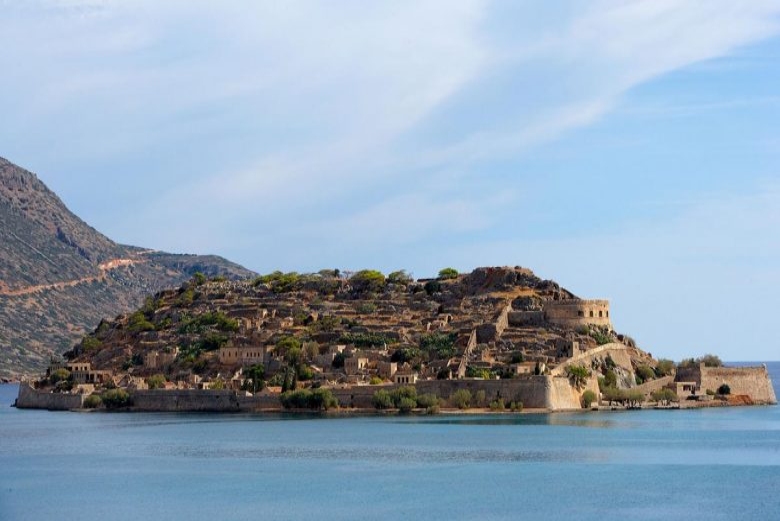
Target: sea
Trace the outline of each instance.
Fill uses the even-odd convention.
[[[3,384],[0,388],[0,521],[49,520],[55,519],[108,521],[149,519],[198,520],[519,520],[780,520],[780,406],[686,410],[655,410],[511,415],[366,416],[316,416],[137,413],[82,413],[21,410],[11,408],[18,386]],[[780,362],[768,363],[776,390],[780,390]]]

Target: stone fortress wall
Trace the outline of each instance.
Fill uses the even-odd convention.
[[[81,394],[58,393],[40,392],[34,389],[26,382],[20,382],[19,387],[18,396],[16,402],[17,408],[43,409],[55,411],[63,411],[81,408],[87,395]]]
[[[707,390],[716,391],[721,385],[725,384],[729,386],[731,395],[749,395],[755,403],[764,404],[777,404],[777,399],[766,366],[748,367],[710,367],[700,364],[699,366],[677,369],[676,382],[695,382],[703,392]]]
[[[560,411],[580,408],[579,398],[584,390],[573,389],[565,377],[541,376],[529,376],[510,380],[442,380],[420,381],[415,386],[419,394],[430,393],[446,399],[461,388],[470,391],[473,397],[478,391],[484,391],[488,402],[500,398],[508,405],[512,401],[521,401],[524,407]],[[277,393],[259,393],[253,396],[248,396],[229,390],[135,390],[131,392],[132,403],[131,410],[146,412],[242,412],[281,411],[281,404]],[[16,407],[34,409],[67,410],[81,408],[86,395],[40,392],[22,383]],[[357,386],[331,389],[342,407],[374,410],[372,399],[375,392],[381,389],[392,390],[402,386],[395,384],[378,386]],[[594,378],[588,387],[596,386]]]
[[[543,307],[545,318],[549,323],[572,328],[589,325],[604,326],[612,328],[609,312],[609,300],[603,300],[567,299],[569,300],[556,300],[545,302]]]

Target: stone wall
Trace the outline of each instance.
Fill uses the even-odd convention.
[[[535,408],[552,409],[554,404],[549,400],[550,378],[545,376],[530,376],[521,378],[500,380],[474,380],[470,379],[458,380],[435,380],[418,382],[416,386],[418,394],[431,393],[446,399],[456,391],[463,389],[469,390],[473,395],[480,390],[485,391],[486,399],[490,401],[500,398],[507,404],[512,401],[521,401],[526,408]]]
[[[533,326],[539,326],[545,323],[545,313],[542,311],[511,311],[508,315],[508,321],[509,325],[514,327]]]
[[[509,314],[511,310],[511,303],[500,310],[495,317],[493,322],[479,325],[476,329],[477,341],[479,343],[487,343],[497,341],[509,324]]]
[[[609,301],[605,300],[594,300],[571,299],[565,300],[548,301],[544,305],[544,311],[547,321],[554,324],[572,328],[585,325],[592,325],[612,327],[609,315]]]
[[[19,385],[18,396],[16,402],[17,408],[41,409],[54,410],[68,410],[81,408],[87,395],[79,394],[53,393],[37,391],[24,382]]]
[[[550,386],[548,400],[550,410],[568,410],[581,408],[581,396],[586,390],[590,390],[599,396],[598,380],[594,377],[589,378],[585,386],[580,389],[573,387],[567,377],[550,377]]]
[[[765,366],[751,367],[707,367],[703,365],[678,370],[675,380],[679,382],[686,381],[696,382],[703,392],[707,390],[717,391],[720,386],[724,384],[728,385],[732,395],[749,395],[755,403],[766,404],[773,404],[777,403],[775,392],[767,370]]]
[[[228,390],[138,390],[131,393],[133,405],[132,409],[138,411],[178,412],[239,412],[240,408],[238,397],[234,391]]]
[[[566,367],[570,365],[584,365],[589,366],[595,357],[604,357],[609,355],[616,364],[633,373],[631,358],[632,352],[636,353],[636,350],[620,343],[608,343],[580,353],[557,366],[552,372],[553,376],[561,376],[566,374]]]
[[[469,390],[473,395],[484,390],[487,402],[500,398],[507,404],[512,401],[521,401],[525,407],[552,410],[579,409],[579,398],[584,390],[573,389],[566,378],[545,376],[528,376],[514,379],[500,380],[435,380],[418,382],[415,386],[418,394],[431,393],[445,399],[460,389]],[[282,410],[278,394],[260,394],[253,396],[242,396],[230,390],[136,390],[131,393],[133,404],[131,410],[142,412],[253,412]],[[81,408],[86,395],[55,394],[38,392],[23,383],[20,387],[19,400],[20,407],[43,409],[64,410]],[[341,407],[350,408],[373,409],[372,399],[375,392],[381,389],[390,391],[402,386],[396,385],[356,386],[349,388],[330,389],[339,401]]]
[[[557,410],[579,408],[579,392],[571,390],[568,380],[564,378],[552,378],[548,376],[529,376],[521,378],[500,380],[479,380],[475,379],[453,380],[433,380],[419,381],[415,385],[418,394],[433,394],[441,398],[446,399],[458,390],[467,389],[473,396],[480,391],[484,391],[488,402],[500,398],[508,405],[510,401],[521,401],[526,408],[535,408]],[[391,391],[403,386],[395,385],[383,385],[381,386],[359,386],[341,389],[337,388],[331,389],[342,407],[351,407],[373,409],[372,397],[377,390]],[[572,391],[576,395],[573,399]],[[564,390],[568,387],[569,391]]]

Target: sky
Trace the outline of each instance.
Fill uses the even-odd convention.
[[[583,298],[609,298],[615,330],[632,335],[647,352],[674,359],[714,352],[726,360],[780,360],[776,319],[780,271],[780,2],[719,0],[547,1],[200,1],[0,0],[0,155],[36,173],[79,217],[118,242],[177,252],[219,254],[256,271],[316,271],[322,268],[408,270],[418,277],[432,276],[448,265],[465,272],[479,266],[521,265],[556,281]]]

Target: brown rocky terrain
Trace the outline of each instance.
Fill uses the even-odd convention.
[[[178,288],[159,292],[134,313],[105,321],[67,356],[71,362],[89,362],[92,370],[131,375],[140,380],[161,374],[170,382],[221,381],[238,378],[241,369],[261,363],[268,385],[280,385],[292,370],[296,378],[330,385],[367,383],[379,379],[392,382],[394,374],[413,374],[415,379],[506,378],[554,373],[573,360],[598,374],[611,372],[621,387],[634,387],[640,366],[653,371],[658,362],[634,345],[630,338],[616,333],[605,319],[583,317],[579,326],[562,325],[544,317],[544,308],[563,303],[588,305],[554,282],[536,277],[528,268],[478,268],[468,275],[415,281],[398,272],[387,277],[375,271],[365,271],[347,276],[328,269],[315,274],[275,273],[248,281],[192,280]]]
[[[252,272],[217,256],[177,255],[117,244],[75,216],[52,191],[32,173],[0,157],[0,378],[11,378],[43,370],[52,354],[64,352],[87,331],[92,330],[101,318],[137,308],[146,296],[166,287],[179,285],[199,271],[211,276],[221,275],[233,280],[253,276]]]

